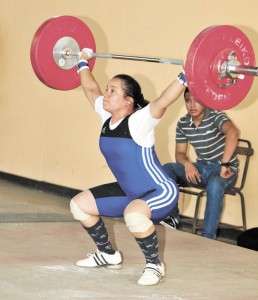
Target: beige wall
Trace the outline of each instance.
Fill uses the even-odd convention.
[[[146,0],[96,0],[92,1],[80,0],[41,0],[0,0],[0,47],[1,51],[0,62],[1,69],[0,76],[1,83],[0,98],[0,171],[69,187],[84,189],[88,187],[113,180],[112,176],[98,150],[99,120],[86,101],[80,87],[74,90],[64,92],[48,88],[39,81],[33,72],[30,62],[30,47],[33,35],[37,29],[46,19],[58,15],[72,15],[81,19],[92,29],[97,45],[97,51],[102,52],[183,59],[186,55],[189,45],[199,32],[210,25],[229,24],[242,29],[252,42],[255,52],[258,53],[258,31],[257,16],[258,4],[257,0],[240,1],[218,0],[187,0],[183,1],[163,0],[158,1]],[[181,70],[180,66],[139,62],[98,59],[93,72],[103,89],[111,76],[121,72],[130,74],[140,81],[146,98],[151,100],[156,98],[166,86]],[[257,97],[258,79],[255,79],[251,91],[242,103],[227,112],[241,130],[241,137],[251,140],[255,150],[258,150],[257,133],[257,114],[258,106]],[[174,160],[174,132],[177,120],[185,111],[182,98],[171,107],[156,131],[156,148],[162,163]],[[257,157],[256,152],[252,159],[247,184],[244,192],[246,196],[248,228],[258,226],[257,209],[258,211]],[[228,223],[238,224],[240,220],[239,202],[227,201],[227,207],[222,220]],[[193,215],[190,203],[181,201],[186,215]]]

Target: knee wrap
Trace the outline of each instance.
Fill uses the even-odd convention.
[[[153,224],[153,222],[147,217],[143,214],[136,212],[132,212],[134,213],[128,213],[124,218],[126,225],[128,228],[130,232],[144,232],[148,230]]]
[[[90,215],[81,210],[74,200],[72,199],[70,203],[70,207],[71,213],[72,213],[75,220],[83,221],[88,219],[90,216]]]

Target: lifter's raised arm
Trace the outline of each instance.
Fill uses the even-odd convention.
[[[150,111],[153,118],[155,118],[160,119],[164,114],[169,105],[176,101],[185,89],[186,85],[186,81],[185,78],[184,73],[180,73],[176,80],[173,81],[161,94],[155,101],[151,102],[150,107]]]
[[[80,75],[81,83],[85,96],[86,96],[90,103],[93,107],[94,108],[95,101],[98,97],[102,95],[102,93],[98,84],[94,77],[89,69],[88,62],[91,58],[91,54],[92,50],[90,49],[83,49],[82,54],[79,59],[78,64],[78,71]]]

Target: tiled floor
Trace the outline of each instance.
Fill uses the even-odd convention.
[[[126,228],[122,219],[114,219],[104,218],[112,242],[121,252],[124,258],[123,269],[115,271],[103,268],[93,269],[76,268],[75,261],[85,257],[88,252],[95,251],[95,246],[81,227],[79,223],[74,221],[69,210],[69,198],[21,186],[4,180],[0,180],[0,299],[7,300],[30,300],[45,299],[49,300],[104,299],[165,299],[186,300],[190,299],[199,300],[209,299],[228,300],[251,300],[258,299],[258,252],[239,247],[225,242],[209,240],[182,230],[172,230],[161,225],[157,225],[160,255],[166,266],[166,281],[157,286],[149,287],[138,286],[136,282],[141,274],[145,264],[143,256],[138,246]]]

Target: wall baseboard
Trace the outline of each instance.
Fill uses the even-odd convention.
[[[25,187],[36,189],[42,191],[51,193],[70,198],[74,197],[74,196],[80,192],[82,191],[77,189],[62,186],[54,184],[41,181],[39,181],[27,178],[20,176],[7,173],[3,172],[0,172],[0,179],[1,179],[15,183],[21,185]]]

